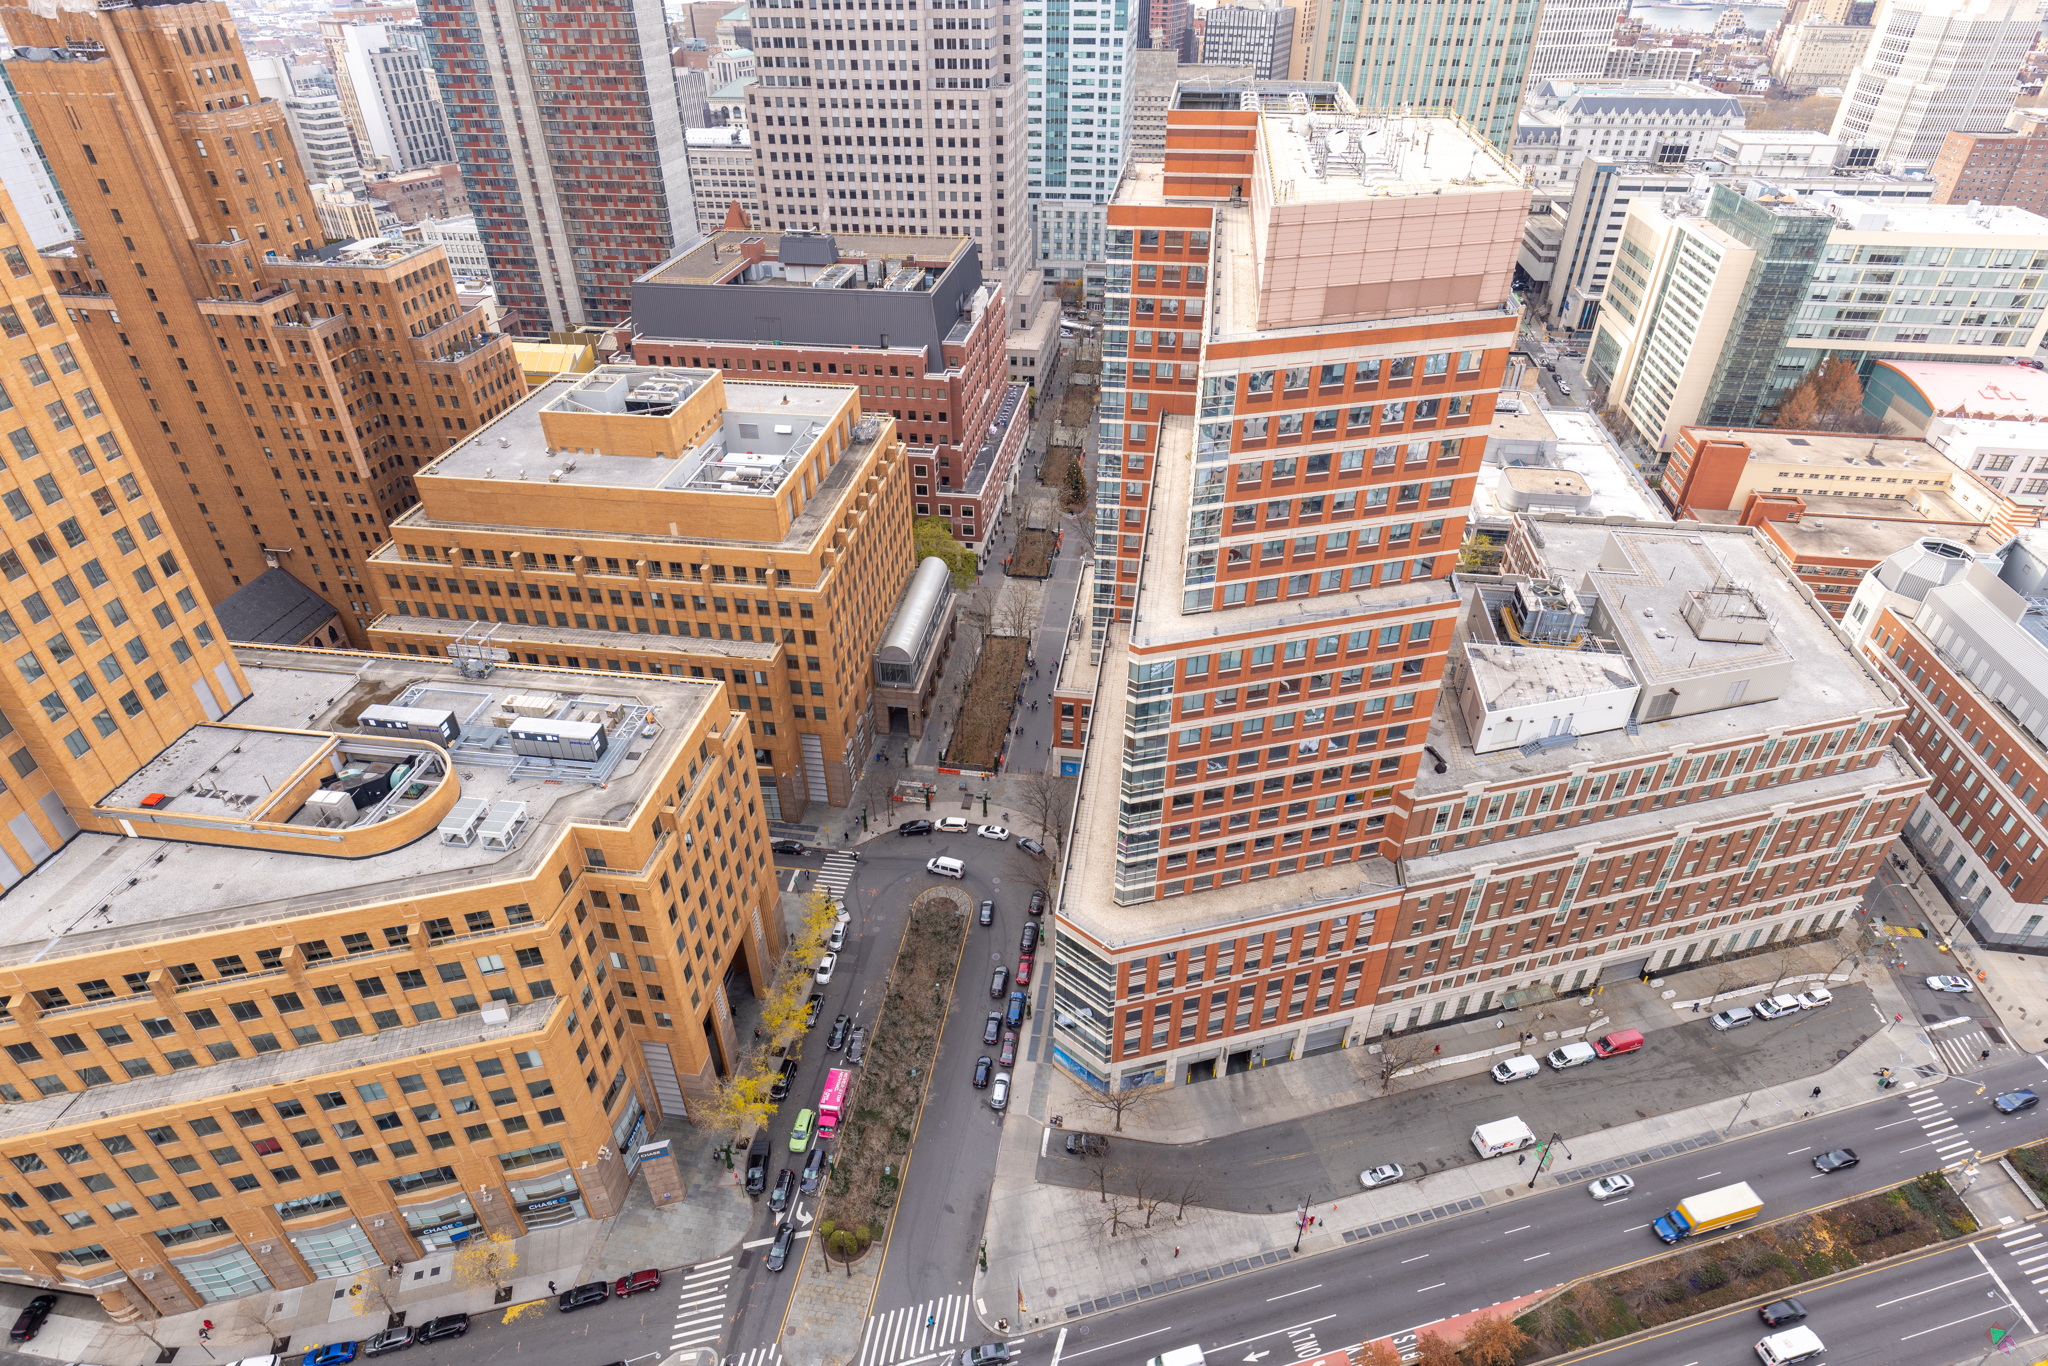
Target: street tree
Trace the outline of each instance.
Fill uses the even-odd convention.
[[[1459,1354],[1464,1366],[1513,1366],[1519,1354],[1531,1344],[1530,1337],[1510,1319],[1501,1315],[1489,1314],[1478,1317],[1469,1324],[1464,1335]]]
[[[1090,1147],[1083,1158],[1083,1165],[1097,1186],[1100,1199],[1106,1203],[1108,1196],[1108,1186],[1113,1175],[1121,1181],[1122,1166],[1120,1157],[1112,1156],[1110,1145],[1105,1140]]]
[[[1104,1207],[1098,1212],[1096,1223],[1109,1238],[1113,1239],[1123,1233],[1134,1229],[1139,1208],[1138,1202],[1131,1197],[1119,1193],[1108,1195],[1102,1203]]]
[[[1370,1055],[1373,1072],[1381,1085],[1383,1094],[1391,1094],[1404,1073],[1419,1067],[1424,1060],[1431,1056],[1432,1046],[1420,1035],[1397,1035],[1383,1034],[1378,1041],[1379,1053]]]
[[[1109,1119],[1115,1132],[1121,1133],[1126,1119],[1135,1120],[1141,1117],[1151,1106],[1163,1089],[1158,1084],[1136,1085],[1085,1087],[1079,1101],[1081,1110]]]
[[[1038,624],[1040,610],[1026,580],[1007,580],[996,605],[994,632],[996,636],[1029,639]]]
[[[1354,1353],[1353,1360],[1356,1366],[1404,1366],[1404,1356],[1386,1339],[1376,1339],[1361,1344]]]
[[[1055,873],[1062,865],[1065,844],[1078,786],[1074,778],[1046,772],[1031,772],[1012,780],[1012,800],[1038,828]]]
[[[1425,1332],[1416,1339],[1417,1361],[1420,1366],[1462,1366],[1460,1355],[1456,1347],[1438,1334]]]
[[[501,1292],[508,1286],[520,1262],[515,1239],[511,1234],[501,1232],[468,1239],[455,1255],[453,1273],[457,1283],[480,1287],[488,1284],[495,1292]]]
[[[961,544],[953,535],[948,519],[932,516],[924,516],[913,519],[913,534],[914,550],[919,562],[928,557],[936,556],[948,564],[956,588],[963,590],[972,586],[976,577],[978,558],[973,550]]]

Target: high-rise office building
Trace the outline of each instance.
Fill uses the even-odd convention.
[[[1616,24],[1627,7],[1627,0],[1545,0],[1537,25],[1526,70],[1527,78],[1598,78],[1604,75],[1609,48],[1615,35]]]
[[[328,65],[335,78],[335,93],[340,102],[359,158],[368,156],[370,151],[369,133],[353,87],[347,78],[347,30],[358,25],[411,25],[418,22],[418,9],[413,0],[330,0],[328,13],[317,20],[317,29]]]
[[[362,151],[384,174],[455,161],[451,134],[422,29],[380,24],[353,24],[343,31],[344,68],[336,72],[338,83],[350,84],[367,142]]]
[[[60,245],[75,235],[76,229],[61,190],[56,185],[49,164],[7,78],[4,64],[0,64],[0,185],[14,201],[24,235],[37,247]]]
[[[1077,9],[1071,0],[1049,0],[1045,5],[1026,9],[1021,20],[1026,107],[1027,193],[1034,212],[1037,262],[1046,281],[1087,279],[1091,298],[1099,296],[1107,207],[1128,156],[1132,111],[1129,95],[1143,5],[1135,14],[1128,0]]]
[[[1749,530],[1554,517],[1517,525],[1501,580],[1450,577],[1519,313],[1508,296],[1529,191],[1507,160],[1452,117],[1363,117],[1337,87],[1264,85],[1181,89],[1170,114],[1165,164],[1136,163],[1110,209],[1111,271],[1104,340],[1099,499],[1089,648],[1070,650],[1054,693],[1099,748],[1083,771],[1055,947],[1053,1057],[1098,1084],[1186,1083],[1426,1024],[1549,999],[1605,979],[1717,956],[1838,926],[1926,779],[1885,742],[1901,708],[1846,651],[1827,616]],[[1670,651],[1656,622],[1686,633],[1685,654]],[[1825,683],[1792,687],[1795,664]]]
[[[293,76],[295,69],[280,57],[250,56],[248,66],[258,97],[277,101],[284,110],[291,138],[309,182],[322,185],[337,181],[343,189],[359,196],[366,193],[365,180],[342,102],[336,95],[303,90]]]
[[[1306,37],[1294,69],[1308,79],[1339,83],[1351,92],[1361,110],[1456,115],[1503,152],[1510,147],[1527,64],[1531,54],[1540,0],[1481,0],[1452,7],[1427,0],[1318,0],[1302,21]]]
[[[363,640],[370,611],[361,562],[383,540],[388,519],[411,502],[410,471],[509,402],[518,386],[507,343],[486,333],[480,311],[459,305],[442,248],[409,244],[322,247],[315,206],[280,103],[262,99],[224,5],[91,10],[47,18],[30,8],[5,8],[5,23],[16,42],[8,71],[78,219],[80,238],[44,264],[58,279],[100,373],[129,376],[108,394],[130,431],[148,434],[139,454],[163,486],[184,489],[165,506],[209,600],[220,603],[271,568],[282,568],[334,605],[354,639]],[[166,96],[138,107],[125,96],[139,72]],[[190,162],[164,158],[161,147],[186,147]]]
[[[1831,132],[1844,143],[1877,144],[1880,162],[1926,164],[1935,160],[1949,131],[1999,131],[2012,106],[2015,75],[2041,30],[2041,6],[2034,0],[1882,0],[1872,19],[1872,32],[1837,111]]]
[[[579,5],[549,4],[513,14],[467,0],[427,0],[420,17],[432,35],[434,60],[470,199],[512,330],[534,334],[622,322],[630,312],[630,282],[697,237],[688,179],[687,152],[660,0],[598,10]]]
[[[1199,61],[1211,66],[1242,66],[1251,68],[1255,79],[1270,80],[1285,79],[1292,68],[1292,45],[1298,11],[1271,0],[1263,4],[1218,5],[1210,8],[1204,22]]]

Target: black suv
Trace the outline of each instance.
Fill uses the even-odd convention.
[[[796,1193],[798,1181],[797,1174],[791,1169],[785,1168],[780,1171],[773,1191],[770,1196],[770,1209],[778,1214],[788,1207],[792,1196]]]
[[[752,1196],[759,1196],[766,1188],[770,1154],[770,1142],[764,1134],[754,1139],[747,1158],[745,1185],[746,1193]]]
[[[770,1100],[779,1101],[786,1098],[798,1070],[799,1064],[796,1058],[786,1058],[780,1065],[776,1079],[771,1084],[769,1095]]]
[[[9,1341],[17,1343],[30,1341],[35,1337],[57,1303],[57,1297],[52,1293],[35,1296],[22,1311],[10,1329]]]
[[[928,835],[932,833],[933,826],[931,821],[923,819],[916,819],[905,822],[897,828],[899,836]]]
[[[605,1281],[595,1281],[574,1287],[569,1291],[561,1293],[558,1298],[558,1311],[565,1312],[603,1302],[610,1297],[610,1284]]]

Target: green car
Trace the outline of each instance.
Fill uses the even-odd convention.
[[[810,1109],[804,1109],[798,1115],[789,1137],[789,1150],[794,1153],[805,1152],[809,1146],[815,1122],[815,1113]]]

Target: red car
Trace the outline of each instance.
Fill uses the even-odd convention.
[[[622,1276],[614,1283],[613,1296],[622,1298],[639,1292],[658,1288],[661,1284],[661,1275],[658,1269],[645,1269]]]
[[[1015,980],[1018,986],[1028,985],[1034,962],[1034,956],[1029,953],[1020,954]]]

